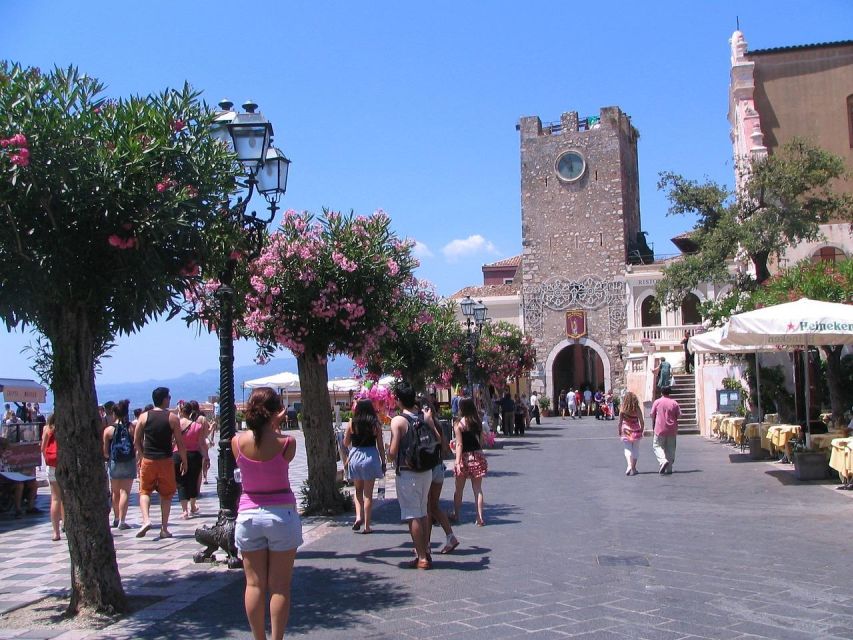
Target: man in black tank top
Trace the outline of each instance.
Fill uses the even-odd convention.
[[[181,460],[180,473],[185,475],[187,467],[187,455],[177,415],[169,411],[170,396],[168,388],[158,387],[152,393],[152,398],[155,408],[141,415],[134,431],[134,444],[139,472],[140,507],[142,515],[142,525],[136,537],[143,538],[151,527],[149,514],[151,493],[156,490],[160,494],[161,517],[160,537],[165,539],[173,536],[168,530],[168,523],[172,498],[177,489],[174,465],[172,461],[172,444],[174,439]]]

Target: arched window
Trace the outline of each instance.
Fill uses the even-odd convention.
[[[682,325],[701,324],[702,320],[699,310],[699,306],[700,302],[698,297],[692,293],[688,293],[682,302],[681,307]]]
[[[847,96],[847,112],[848,120],[849,140],[849,144],[852,149],[853,147],[853,95]]]
[[[654,296],[648,296],[643,301],[641,305],[641,326],[645,327],[660,326],[661,324],[661,311],[659,303]]]
[[[837,247],[827,246],[828,247],[823,247],[814,252],[811,257],[811,261],[815,263],[823,262],[836,263],[845,259],[845,255],[843,251]]]

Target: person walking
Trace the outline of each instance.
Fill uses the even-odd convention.
[[[482,433],[482,426],[474,404],[463,401],[460,405],[461,418],[455,427],[456,450],[455,455],[454,473],[456,486],[454,496],[454,519],[458,520],[460,514],[464,488],[466,480],[470,479],[474,495],[477,515],[476,522],[477,526],[484,526],[484,497],[482,489],[482,480],[488,470],[487,460],[483,452]]]
[[[501,401],[502,423],[502,429],[504,436],[511,436],[514,428],[515,404],[510,394],[509,390],[505,391]],[[460,418],[461,416],[461,408],[460,410]]]
[[[444,464],[441,460],[432,470],[432,478],[428,498],[428,512],[430,525],[436,521],[442,528],[446,537],[445,545],[440,550],[440,554],[448,554],[453,552],[460,543],[454,533],[449,519],[446,513],[441,509],[440,500],[446,469]],[[445,437],[444,433],[437,421],[437,413],[435,409],[435,403],[422,394],[416,401],[421,410],[420,415],[423,420],[432,427],[439,437],[442,455],[442,460],[449,455],[450,451],[449,443]],[[427,526],[427,549],[430,550],[430,543],[432,526]]]
[[[351,530],[368,534],[372,533],[371,523],[372,511],[373,489],[376,480],[384,477],[386,469],[381,423],[371,400],[363,399],[357,401],[352,417],[348,423],[344,435],[344,445],[349,451],[347,466],[349,479],[354,482],[354,491],[356,518]]]
[[[618,434],[624,446],[624,454],[628,465],[625,474],[627,476],[638,475],[637,464],[639,452],[639,443],[643,436],[644,422],[642,411],[638,398],[633,392],[628,392],[625,396],[617,427]]]
[[[541,425],[540,417],[541,415],[538,396],[536,392],[532,392],[530,396],[530,410],[531,414],[537,425]]]
[[[653,375],[655,376],[656,386],[656,397],[659,395],[662,389],[671,387],[672,382],[671,369],[671,365],[666,360],[666,358],[662,356],[659,363],[653,370]]]
[[[245,416],[248,431],[241,432],[231,439],[231,449],[241,474],[242,486],[235,529],[235,542],[242,555],[246,580],[244,605],[254,640],[265,640],[266,597],[268,592],[272,639],[279,640],[283,638],[288,621],[291,603],[291,583],[297,547],[303,542],[301,524],[289,478],[289,466],[296,454],[296,440],[291,436],[279,434],[280,427],[287,417],[279,395],[272,388],[261,387],[253,391],[246,405]]]
[[[684,336],[681,342],[684,351],[685,371],[688,374],[693,372],[694,364],[694,354],[689,350],[689,346],[690,332],[685,330]]]
[[[56,474],[58,451],[55,429],[55,413],[50,415],[42,434],[41,450],[47,469],[47,477],[51,491],[50,508],[50,518],[53,531],[52,541],[60,541],[61,524],[64,520],[64,513],[62,489],[57,481]]]
[[[600,389],[595,392],[594,396],[593,401],[595,405],[595,417],[598,421],[604,417],[602,407],[604,403],[605,397],[602,389]]]
[[[129,421],[129,400],[124,399],[112,405],[112,423],[105,428],[103,435],[103,454],[108,463],[108,467],[113,515],[112,528],[126,530],[131,528],[126,519],[129,503],[129,496],[133,482],[137,474],[137,468],[133,443],[133,436],[134,428]]]
[[[395,460],[396,478],[396,487],[401,521],[407,522],[417,558],[406,566],[429,571],[432,567],[431,556],[429,552],[427,527],[431,525],[428,516],[428,507],[429,493],[433,475],[432,469],[420,470],[409,467],[404,455],[408,432],[420,422],[417,412],[415,392],[409,382],[401,381],[394,387],[394,395],[401,413],[391,420],[391,441],[389,447],[389,455]],[[473,399],[465,398],[460,401],[460,406],[469,403],[473,407]]]
[[[514,397],[514,402],[515,406],[514,413],[514,426],[513,433],[514,435],[523,436],[525,431],[526,423],[526,414],[525,407],[526,403],[523,403],[518,393],[516,393]]]
[[[661,391],[662,396],[653,402],[650,413],[654,427],[653,450],[658,461],[660,474],[672,474],[676,448],[676,440],[678,428],[678,419],[680,415],[680,407],[676,400],[670,397],[671,389],[665,386]]]
[[[168,525],[172,498],[177,490],[175,468],[173,464],[173,438],[177,446],[180,463],[178,471],[182,474],[187,471],[187,455],[178,417],[169,411],[169,403],[171,399],[168,388],[158,386],[152,393],[154,408],[141,415],[134,433],[134,447],[136,452],[139,478],[140,508],[142,516],[142,525],[135,537],[142,538],[151,529],[150,514],[151,494],[156,490],[160,497],[161,523],[160,538],[172,538]]]
[[[567,394],[565,389],[561,389],[558,399],[558,409],[561,416],[561,419],[565,420],[568,411],[568,407]]]
[[[173,448],[172,458],[175,469],[179,501],[182,509],[182,519],[187,519],[201,512],[196,503],[200,492],[201,477],[207,446],[208,429],[206,419],[203,423],[199,418],[198,405],[195,401],[184,402],[181,408],[180,426],[186,452],[186,470],[181,474],[181,459],[177,444]]]
[[[576,402],[576,395],[574,390],[570,388],[566,394],[566,398],[567,410],[569,416],[573,419],[577,419],[578,408]]]

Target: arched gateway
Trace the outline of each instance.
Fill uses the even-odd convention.
[[[577,340],[571,339],[563,340],[554,346],[548,355],[545,366],[546,382],[546,392],[555,403],[561,389],[572,387],[580,388],[588,384],[593,391],[603,386],[606,390],[610,390],[612,382],[610,360],[605,349],[589,338],[581,338]]]

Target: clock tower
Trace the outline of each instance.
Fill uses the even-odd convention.
[[[617,391],[625,386],[621,347],[626,344],[626,265],[641,261],[640,247],[645,247],[640,231],[637,141],[639,136],[629,117],[617,107],[606,107],[596,116],[579,119],[577,112],[564,113],[559,122],[543,125],[539,117],[524,117],[519,124],[521,156],[522,236],[521,290],[525,331],[533,337],[540,365],[539,378],[546,394],[555,400],[562,389],[587,387],[592,390]]]

